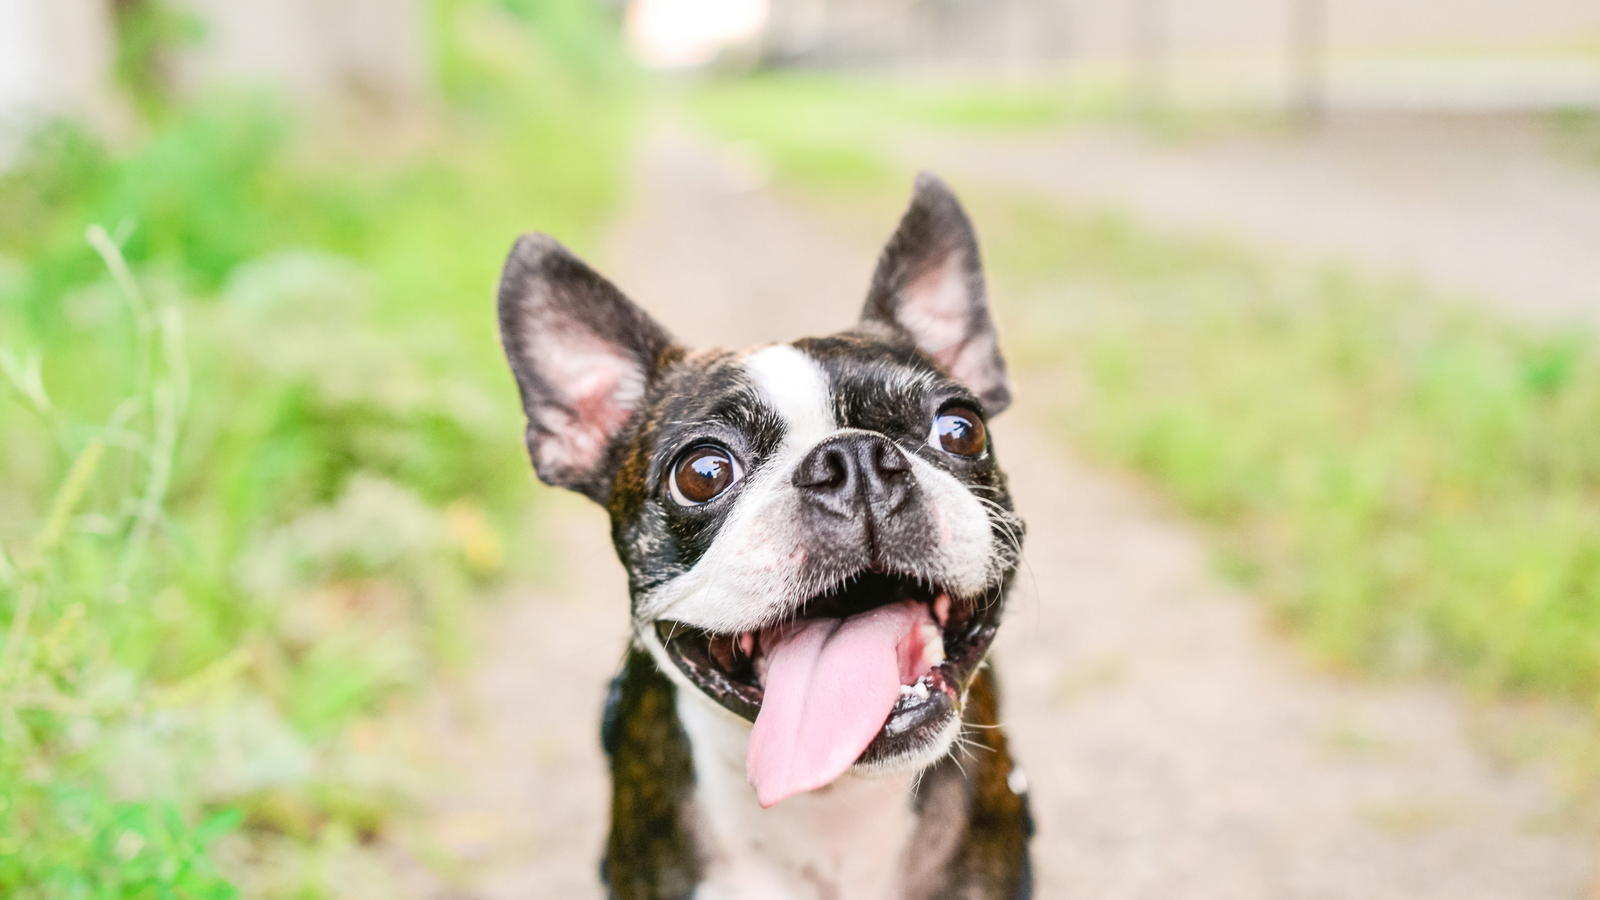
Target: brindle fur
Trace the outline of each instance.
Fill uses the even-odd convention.
[[[964,836],[946,871],[943,889],[929,895],[929,900],[953,900],[970,897],[999,897],[1026,900],[1032,893],[1029,841],[1033,832],[1033,822],[1026,792],[1012,791],[1011,781],[1014,766],[998,716],[998,690],[992,670],[986,665],[975,679],[964,708],[965,735],[970,753],[959,747],[968,803]],[[955,758],[948,758],[939,765],[946,769],[957,766]]]
[[[621,672],[611,684],[602,725],[602,743],[609,757],[613,783],[611,829],[601,870],[611,897],[620,900],[683,900],[692,896],[702,871],[687,824],[693,795],[694,779],[689,743],[676,715],[674,687],[643,650],[631,650]]]

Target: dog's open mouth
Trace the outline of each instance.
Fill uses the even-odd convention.
[[[656,621],[656,632],[670,658],[702,692],[754,723],[748,772],[764,805],[829,782],[852,765],[892,760],[935,743],[959,713],[960,697],[995,637],[1000,611],[997,596],[955,601],[944,589],[904,576],[867,572],[852,577],[806,603],[794,619],[754,633],[716,634],[669,620]]]

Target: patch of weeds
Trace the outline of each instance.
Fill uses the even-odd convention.
[[[689,98],[692,111],[716,133],[754,147],[769,160],[775,176],[796,188],[840,195],[876,188],[888,180],[893,169],[872,148],[872,136],[882,128],[869,104],[840,102],[849,95],[840,92],[833,81],[766,76],[720,82],[702,88]]]
[[[176,805],[144,802],[115,802],[98,792],[57,787],[45,804],[23,791],[0,812],[0,883],[9,887],[8,895],[19,899],[72,897],[178,897],[196,900],[227,900],[238,895],[236,889],[222,876],[208,854],[211,843],[239,826],[239,813],[225,810],[193,822]],[[45,805],[58,815],[42,819],[33,814]],[[41,845],[49,849],[44,855],[37,852]]]
[[[303,900],[349,894],[348,873],[374,868],[364,844],[382,834],[412,788],[377,722],[431,678],[467,657],[462,625],[469,606],[512,577],[538,577],[538,552],[506,553],[537,499],[521,448],[519,404],[497,353],[492,285],[515,234],[541,227],[585,246],[613,207],[631,127],[628,99],[571,66],[516,17],[488,0],[439,4],[436,37],[451,66],[434,131],[402,155],[332,148],[308,139],[303,124],[269,99],[232,97],[165,112],[142,141],[113,148],[68,125],[42,131],[19,166],[0,177],[0,732],[0,896],[24,898],[264,897]]]
[[[1568,109],[1555,112],[1550,117],[1550,131],[1557,150],[1585,165],[1600,166],[1600,113],[1592,109]]]
[[[1086,375],[1088,388],[1063,418],[1071,434],[1103,457],[1146,473],[1199,518],[1218,524],[1233,570],[1246,573],[1321,654],[1388,672],[1444,670],[1479,688],[1589,702],[1600,693],[1600,536],[1600,447],[1590,437],[1600,426],[1600,350],[1585,332],[1524,329],[1430,297],[1410,285],[1367,282],[1336,271],[1285,270],[1224,246],[1155,238],[1114,217],[1068,217],[1024,202],[996,215],[987,242],[1003,292],[1027,297],[1018,318],[1050,322],[1030,308],[1074,304],[1077,314],[1053,328],[1022,328],[1022,356],[1033,365],[1068,366]]]

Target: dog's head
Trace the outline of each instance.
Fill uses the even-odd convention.
[[[975,236],[961,206],[939,179],[923,174],[904,218],[882,253],[859,324],[844,333],[737,352],[688,352],[604,279],[547,236],[524,236],[513,249],[499,290],[502,338],[527,414],[526,444],[541,480],[581,492],[608,507],[615,546],[629,576],[636,637],[681,686],[754,723],[748,771],[764,805],[829,782],[849,768],[892,769],[927,766],[948,753],[958,733],[965,690],[989,648],[1019,556],[1021,531],[985,423],[1010,402],[1006,372],[987,307]]]

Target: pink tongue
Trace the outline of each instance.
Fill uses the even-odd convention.
[[[917,641],[917,626],[928,617],[925,607],[908,600],[845,619],[809,619],[761,636],[768,667],[762,703],[750,738],[746,771],[762,807],[769,807],[790,796],[827,785],[846,771],[878,734],[899,697],[904,651]]]

